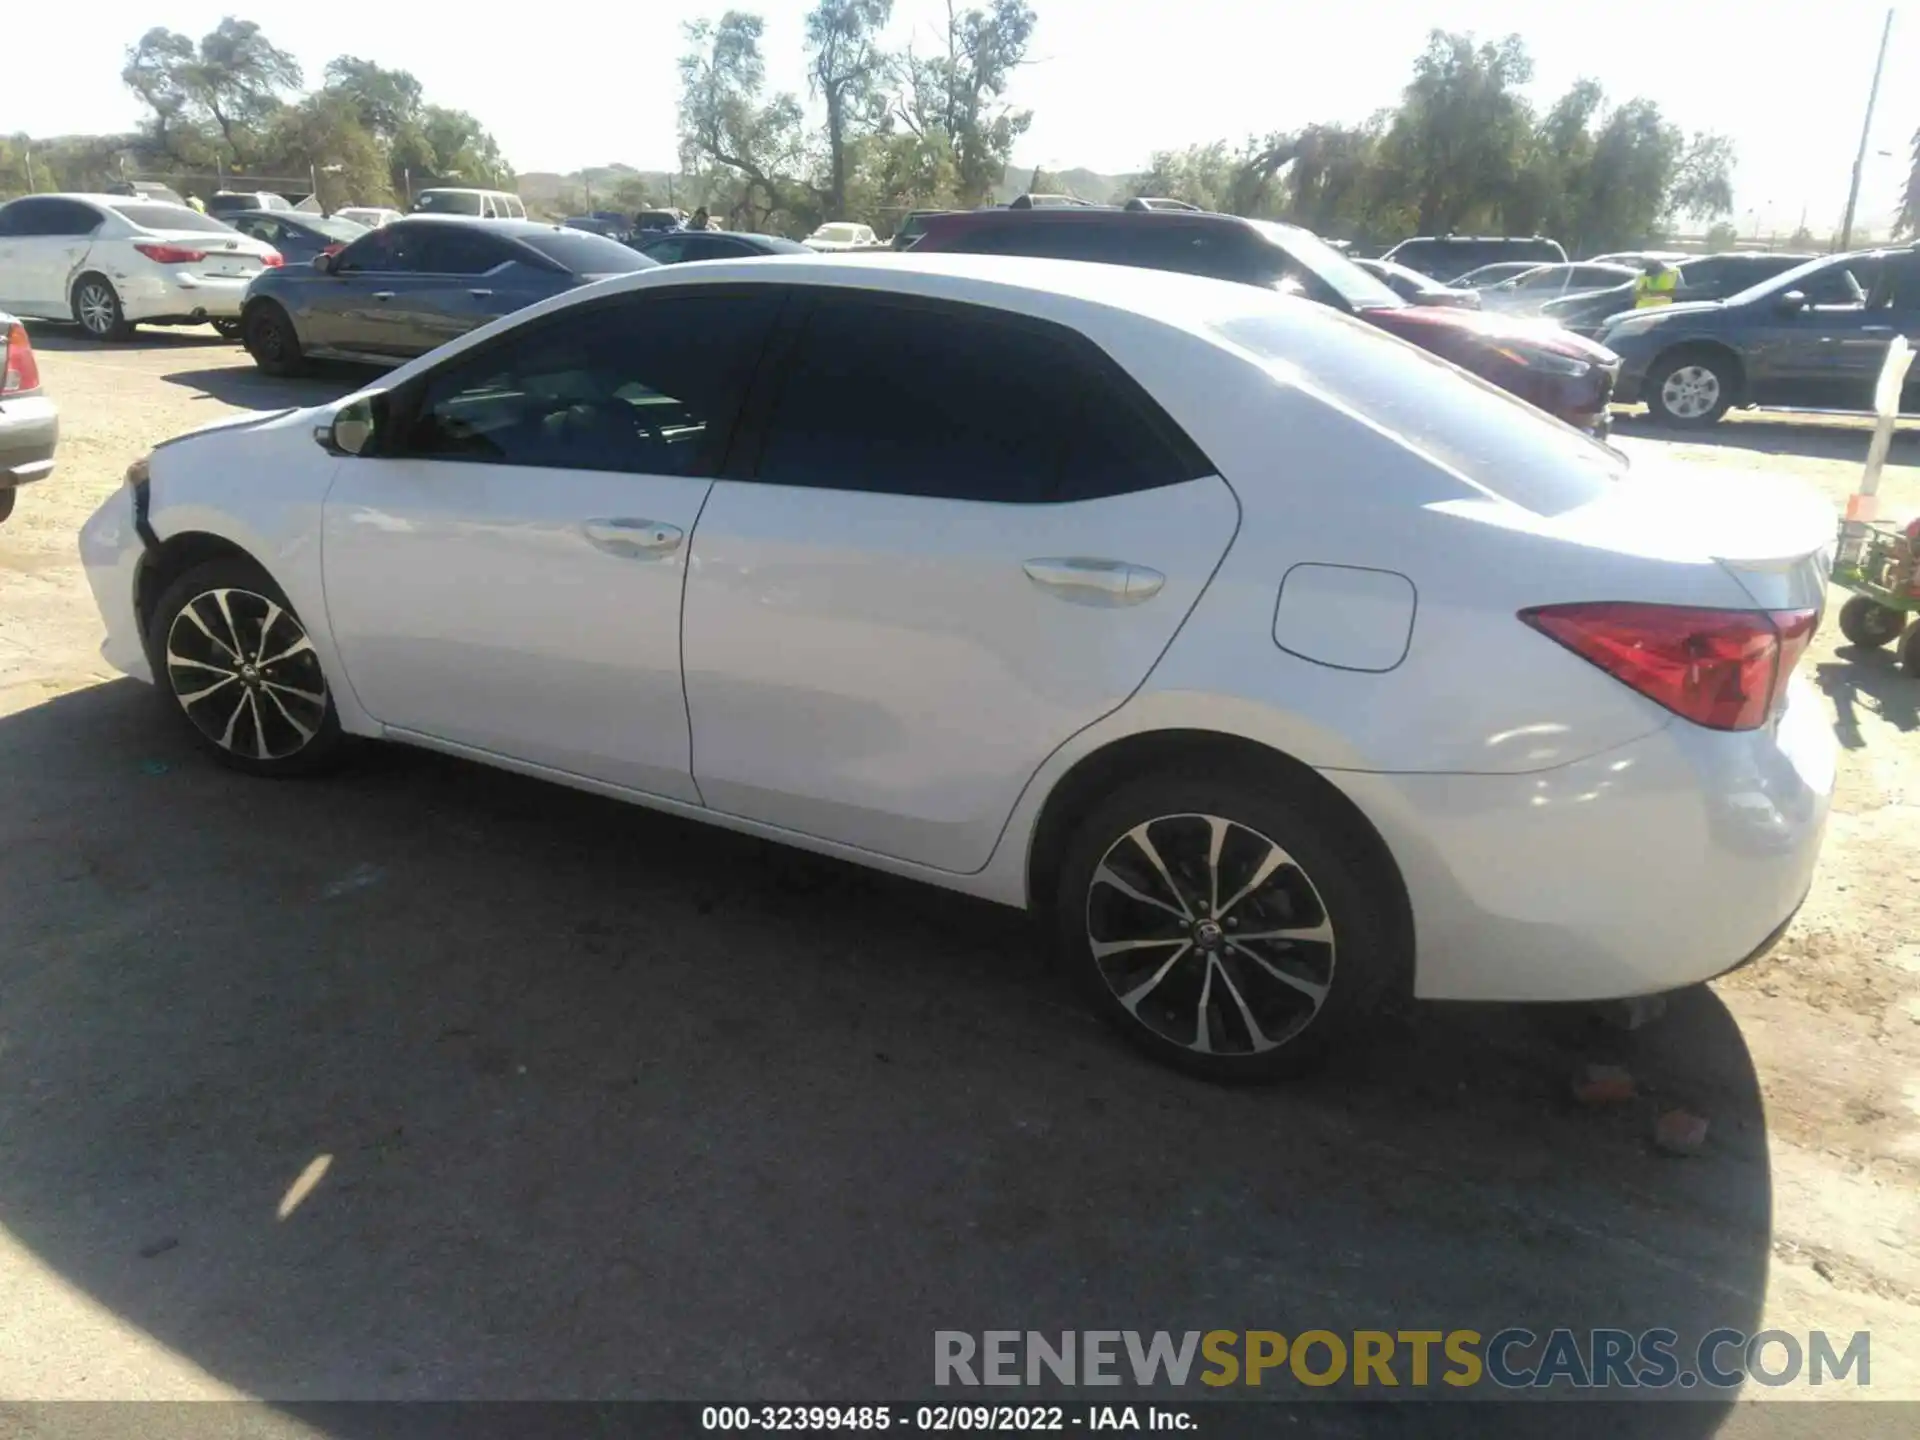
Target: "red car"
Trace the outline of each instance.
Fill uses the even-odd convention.
[[[1592,435],[1605,436],[1611,427],[1608,408],[1621,363],[1609,349],[1548,322],[1464,310],[1414,306],[1316,236],[1295,226],[1202,212],[1078,207],[980,210],[929,217],[913,252],[954,252],[1051,257],[1174,270],[1290,291],[1345,311],[1451,361]]]

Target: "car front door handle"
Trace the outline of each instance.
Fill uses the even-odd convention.
[[[678,527],[648,519],[623,517],[587,520],[581,527],[584,535],[595,547],[622,558],[643,559],[667,555],[678,549],[684,538],[684,532]]]
[[[1107,608],[1136,605],[1150,599],[1163,588],[1166,576],[1150,568],[1114,560],[1080,557],[1043,557],[1024,561],[1023,570],[1033,584],[1071,603]]]
[[[391,300],[394,296],[395,292],[389,291],[381,291],[379,292],[373,292],[371,298],[378,301],[386,301]]]
[[[470,297],[479,298],[491,298],[494,292],[490,289],[486,288],[473,288],[469,290]]]

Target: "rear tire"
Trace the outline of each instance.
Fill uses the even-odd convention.
[[[0,524],[9,518],[14,509],[16,492],[15,488],[10,486],[0,490]]]
[[[1908,619],[1903,612],[1889,608],[1865,596],[1854,596],[1844,603],[1839,613],[1839,627],[1844,637],[1854,645],[1869,648],[1884,647],[1899,637]]]
[[[1651,418],[1657,423],[1683,428],[1705,428],[1718,422],[1735,401],[1740,382],[1736,366],[1723,353],[1702,349],[1683,349],[1660,359],[1650,371],[1644,392]]]
[[[279,305],[270,301],[261,301],[248,310],[242,321],[245,347],[263,373],[278,377],[294,377],[305,373],[308,368],[293,321]]]
[[[1304,1073],[1359,1032],[1385,992],[1411,975],[1398,877],[1383,873],[1376,846],[1307,786],[1278,777],[1211,766],[1174,769],[1131,782],[1092,809],[1067,843],[1053,905],[1058,950],[1091,1006],[1133,1043],[1167,1064],[1218,1082],[1261,1082]]]
[[[134,325],[126,319],[120,300],[111,282],[99,273],[89,272],[75,281],[70,297],[74,321],[93,339],[106,342],[124,341],[133,334]]]
[[[255,775],[282,777],[313,773],[335,764],[346,744],[324,673],[306,631],[284,593],[261,567],[245,558],[226,556],[194,567],[171,582],[155,605],[146,640],[160,698],[199,746],[227,766]]]

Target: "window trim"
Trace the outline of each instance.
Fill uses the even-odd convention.
[[[832,299],[861,302],[926,315],[940,315],[998,324],[1063,343],[1097,374],[1112,401],[1132,411],[1166,449],[1170,473],[1177,468],[1182,476],[1153,486],[1090,494],[1057,496],[1037,501],[974,501],[969,503],[1016,505],[1081,503],[1185,483],[1221,473],[1201,448],[1145,388],[1106,350],[1073,326],[984,303],[833,284],[788,283],[790,297],[768,339],[716,479],[781,485],[758,474],[773,416],[795,371],[794,361],[809,322],[822,301]],[[900,492],[862,490],[827,493],[896,495]]]
[[[772,320],[759,354],[752,359],[736,411],[724,421],[725,432],[712,441],[696,470],[680,479],[722,479],[774,340],[793,305],[785,287],[754,284],[693,284],[647,287],[603,297],[550,312],[449,357],[395,389],[382,393],[386,403],[377,428],[375,447],[363,453],[366,458],[492,465],[488,462],[467,457],[396,453],[392,444],[416,423],[424,397],[430,385],[450,368],[485,362],[486,357],[520,343],[537,343],[541,332],[573,327],[603,311],[650,300],[697,297],[766,298],[773,302]],[[596,471],[583,473],[636,474],[643,472]],[[497,464],[500,469],[536,468]]]

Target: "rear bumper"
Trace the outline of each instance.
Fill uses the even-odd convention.
[[[1415,993],[1424,998],[1495,1001],[1593,1001],[1662,992],[1713,978],[1764,952],[1807,894],[1820,849],[1833,786],[1836,743],[1810,684],[1800,677],[1773,727],[1735,734],[1709,731],[1679,720],[1637,741],[1554,770],[1520,775],[1386,775],[1327,772],[1377,827],[1398,861],[1412,901],[1417,943]]]
[[[45,478],[51,472],[59,433],[57,408],[51,399],[41,394],[0,401],[0,488],[11,488]]]
[[[116,278],[124,316],[132,321],[190,320],[204,318],[238,319],[251,277],[222,278],[169,270],[157,275]]]

